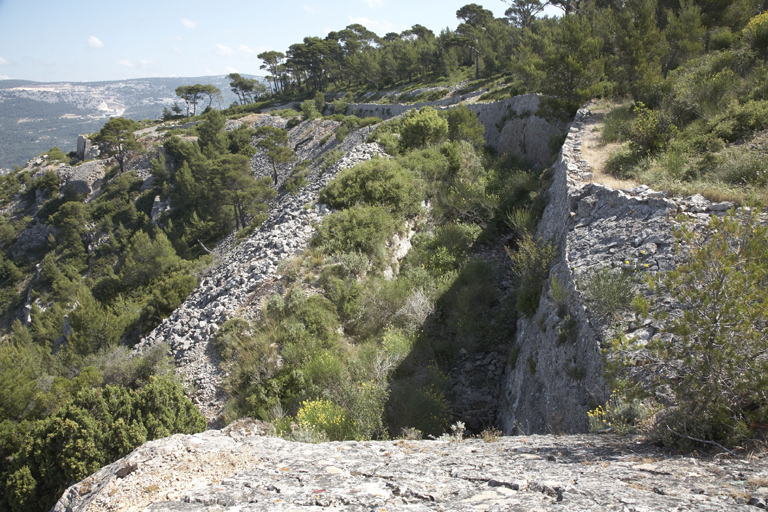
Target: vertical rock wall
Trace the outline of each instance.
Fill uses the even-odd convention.
[[[550,139],[562,133],[562,127],[553,124],[535,115],[539,107],[539,96],[535,94],[526,94],[500,101],[485,103],[467,103],[467,108],[477,114],[480,122],[485,128],[485,141],[502,155],[511,152],[527,160],[537,168],[547,167],[551,162],[552,152],[550,148]],[[349,111],[361,117],[375,116],[386,120],[403,114],[411,110],[427,106],[443,109],[451,108],[458,103],[459,98],[450,98],[443,100],[411,104],[378,104],[370,103],[350,104]]]
[[[636,292],[649,297],[653,294],[645,283],[645,274],[669,271],[676,267],[685,256],[685,248],[679,251],[673,231],[683,222],[697,230],[708,223],[712,215],[722,215],[733,206],[730,202],[712,203],[699,195],[683,198],[667,198],[666,194],[641,185],[630,190],[617,190],[593,182],[588,162],[581,159],[581,141],[590,112],[585,107],[578,112],[554,167],[548,205],[538,228],[538,237],[556,244],[557,256],[544,289],[535,316],[518,320],[515,344],[504,376],[499,418],[504,433],[579,433],[588,430],[588,411],[606,400],[609,391],[603,378],[601,348],[614,337],[621,335],[637,341],[643,346],[653,339],[671,340],[661,321],[650,318],[638,318],[630,311],[617,312],[618,320],[609,321],[590,310],[590,304],[584,299],[583,290],[594,272],[606,268],[630,272],[636,285]],[[680,305],[671,297],[657,297],[656,306],[674,316],[680,314]],[[553,296],[550,282],[555,278],[568,293],[559,305]],[[641,367],[645,358],[641,347],[636,358]]]

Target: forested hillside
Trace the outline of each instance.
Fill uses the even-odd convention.
[[[301,195],[327,172],[338,173],[305,210],[333,209],[312,231],[309,248],[281,262],[267,299],[216,323],[212,343],[223,373],[227,404],[219,423],[249,415],[271,423],[277,433],[296,440],[380,439],[403,436],[441,435],[472,409],[463,402],[454,379],[468,357],[493,370],[465,385],[469,389],[492,389],[497,359],[536,371],[535,361],[519,361],[512,342],[518,317],[533,317],[546,286],[557,241],[537,239],[535,225],[545,206],[552,172],[486,146],[483,126],[469,109],[424,107],[388,121],[355,116],[354,102],[411,102],[436,100],[473,92],[471,102],[486,102],[531,92],[542,95],[538,112],[505,112],[499,131],[509,120],[539,116],[562,128],[584,102],[595,97],[616,108],[607,115],[602,138],[621,145],[607,166],[610,173],[681,193],[700,193],[745,204],[763,200],[766,193],[768,108],[768,5],[763,1],[559,0],[564,16],[539,19],[539,0],[513,0],[507,18],[499,19],[475,3],[458,10],[458,28],[435,34],[421,26],[380,36],[358,25],[260,55],[274,91],[265,98],[254,98],[248,81],[229,76],[238,101],[225,111],[209,107],[199,116],[140,122],[115,117],[90,138],[101,147],[100,160],[81,162],[57,149],[0,180],[0,310],[3,332],[0,357],[0,507],[9,510],[46,510],[66,487],[152,438],[205,429],[206,421],[186,395],[163,343],[138,355],[130,349],[162,323],[219,264],[222,252],[257,235],[274,201]],[[735,445],[760,438],[768,421],[765,379],[745,381],[750,391],[715,401],[717,411],[695,410],[682,424],[710,422],[704,440]],[[388,154],[347,169],[338,168],[343,140],[354,135]],[[757,327],[744,335],[765,349],[764,314],[756,297],[741,317]],[[497,434],[492,420],[471,427],[491,438]],[[197,93],[190,89],[178,94],[197,113]],[[754,368],[765,369],[765,356],[758,350]],[[550,139],[553,157],[565,137]]]

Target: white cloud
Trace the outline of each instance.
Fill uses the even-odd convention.
[[[239,49],[240,52],[254,55],[258,53],[257,51],[253,49],[246,45],[240,45],[238,49]]]
[[[193,29],[197,27],[197,23],[191,20],[184,18],[182,20],[181,18],[181,23],[186,27],[190,29]]]
[[[237,68],[231,67],[226,67],[225,69],[230,73],[239,73],[239,71]]]
[[[303,8],[306,12],[314,14],[316,11],[313,7],[307,4],[303,4]]]
[[[104,47],[104,43],[99,39],[95,36],[90,36],[88,39],[88,44],[90,47],[95,49],[99,49]]]
[[[380,7],[384,4],[384,0],[365,0],[369,7],[373,10],[374,10],[379,7]]]
[[[0,65],[7,65],[10,63],[7,60],[1,57],[0,58]]]
[[[117,62],[121,65],[133,69],[137,69],[142,70],[146,69],[150,65],[158,63],[156,61],[140,58],[136,61],[133,61],[129,59],[123,59]]]
[[[349,20],[354,24],[358,24],[362,25],[368,29],[373,31],[377,33],[383,33],[394,32],[398,31],[395,25],[388,21],[374,21],[368,18],[364,17],[357,17],[349,16]]]
[[[224,45],[220,44],[216,44],[217,50],[218,55],[232,55],[235,53],[233,49]]]

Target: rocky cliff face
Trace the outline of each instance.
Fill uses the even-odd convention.
[[[696,459],[672,455],[636,439],[600,435],[562,436],[538,436],[460,440],[454,436],[435,441],[356,442],[304,444],[259,435],[260,425],[243,421],[220,431],[210,431],[196,435],[178,435],[149,443],[69,489],[52,510],[56,512],[152,511],[156,512],[306,510],[358,511],[362,510],[525,511],[645,511],[690,510],[719,512],[745,509],[746,504],[765,509],[768,497],[768,472],[765,455],[746,460]]]
[[[561,133],[561,128],[536,115],[539,107],[539,96],[535,94],[528,94],[490,103],[466,103],[467,108],[477,114],[479,120],[485,129],[484,137],[487,143],[502,154],[511,152],[527,160],[537,168],[548,167],[551,162],[552,152],[549,141]],[[436,101],[411,104],[350,104],[348,109],[360,116],[375,116],[386,120],[403,114],[410,110],[430,106],[440,109],[450,108],[465,99],[476,99],[476,97],[466,97],[459,96]]]
[[[566,288],[567,298],[556,300],[550,285],[546,285],[534,317],[519,320],[514,348],[515,360],[505,371],[499,417],[504,433],[574,433],[588,431],[588,418],[586,412],[607,399],[608,391],[602,377],[601,348],[614,337],[621,335],[636,339],[643,344],[658,336],[670,336],[662,332],[663,325],[652,319],[641,320],[626,312],[618,322],[604,322],[584,301],[584,286],[590,276],[601,269],[621,269],[633,273],[638,292],[650,296],[651,292],[643,281],[644,274],[670,270],[678,264],[681,254],[676,250],[673,230],[680,225],[679,215],[687,225],[702,226],[708,223],[711,215],[722,215],[733,206],[730,202],[712,203],[700,196],[670,198],[643,185],[631,190],[617,190],[593,182],[588,161],[581,159],[581,141],[591,119],[588,107],[578,112],[554,167],[548,205],[538,228],[538,236],[556,245],[558,254],[549,276]],[[679,306],[664,298],[658,304],[673,315]]]

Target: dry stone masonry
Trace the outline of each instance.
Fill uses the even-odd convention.
[[[537,94],[528,94],[490,103],[468,103],[465,107],[477,114],[479,120],[485,129],[484,137],[487,144],[493,147],[501,154],[511,152],[527,160],[536,167],[541,168],[550,165],[552,153],[550,141],[561,133],[561,128],[536,115],[540,99]],[[403,114],[415,108],[430,106],[440,109],[450,108],[459,102],[457,96],[443,100],[413,104],[350,104],[349,109],[360,116],[376,116],[386,120]]]

